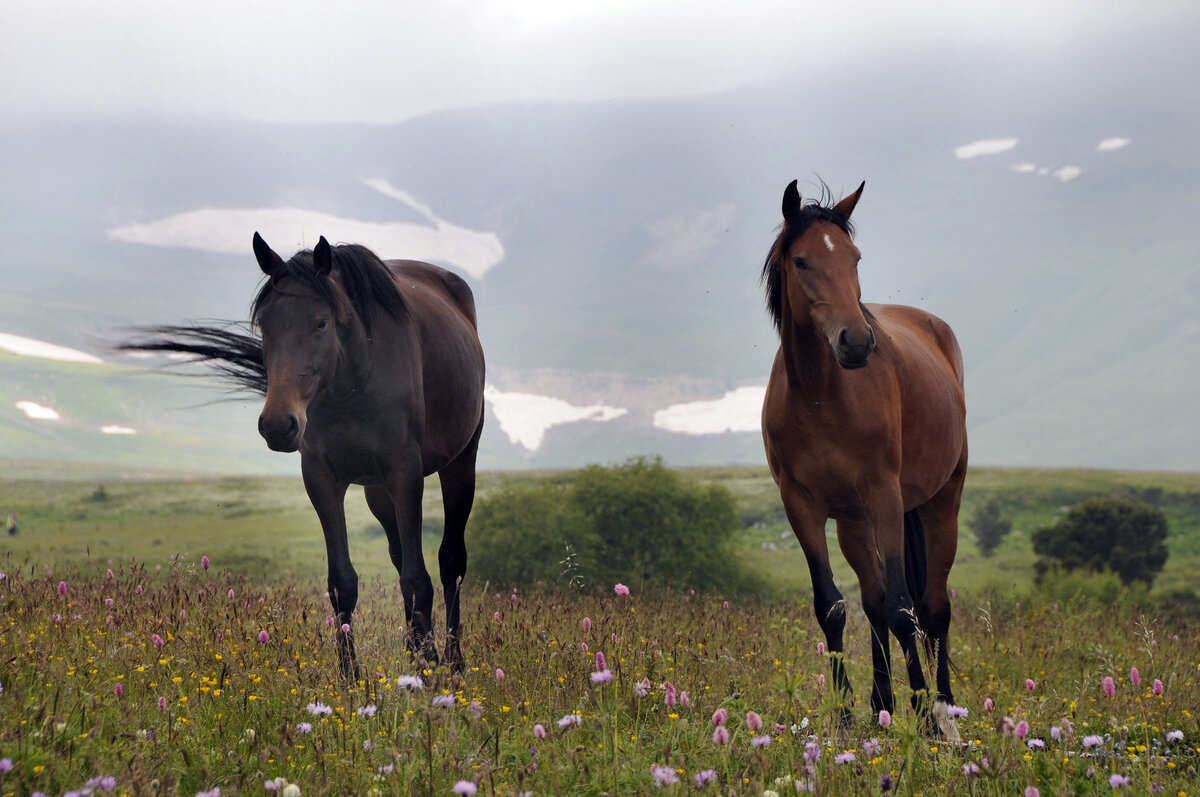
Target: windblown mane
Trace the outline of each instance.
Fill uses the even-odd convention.
[[[401,320],[405,315],[406,305],[390,270],[375,254],[365,247],[357,244],[345,244],[332,247],[333,270],[332,279],[320,276],[314,263],[312,251],[307,249],[296,253],[261,288],[253,301],[250,314],[252,320],[256,320],[264,304],[276,293],[287,293],[281,286],[288,277],[300,280],[314,289],[334,308],[340,323],[347,323],[351,310],[361,321],[366,332],[370,332],[374,320],[381,311]]]
[[[779,235],[770,249],[762,269],[760,280],[765,286],[766,304],[777,332],[781,330],[782,320],[783,285],[781,268],[783,260],[793,243],[816,221],[826,221],[836,225],[853,239],[854,227],[849,219],[834,211],[832,206],[835,200],[825,183],[821,181],[821,198],[807,200],[798,211],[781,225]]]

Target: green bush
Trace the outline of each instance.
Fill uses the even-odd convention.
[[[983,558],[989,558],[1004,539],[1012,530],[1012,523],[1011,519],[1001,514],[1001,501],[994,496],[988,499],[977,508],[968,521],[968,525],[971,529],[976,539],[977,546]]]
[[[733,554],[732,541],[740,527],[732,494],[721,486],[702,486],[685,481],[658,461],[638,458],[616,467],[591,466],[574,474],[569,479],[510,488],[481,500],[472,518],[469,545],[473,580],[503,587],[514,586],[581,584],[590,588],[609,588],[618,581],[632,587],[656,586],[746,591],[750,585]]]
[[[1167,561],[1168,551],[1165,542],[1168,530],[1166,516],[1159,510],[1146,504],[1117,499],[1098,498],[1085,501],[1070,510],[1066,517],[1053,525],[1035,531],[1032,537],[1033,547],[1039,558],[1035,565],[1039,581],[1051,570],[1058,566],[1068,571],[1084,569],[1099,573],[1111,569],[1127,587],[1135,581],[1141,581],[1150,586]]]

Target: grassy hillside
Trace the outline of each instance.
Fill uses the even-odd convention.
[[[152,564],[167,564],[174,556],[205,554],[252,577],[268,581],[289,577],[324,580],[324,548],[321,530],[298,477],[223,477],[0,459],[0,512],[16,511],[21,533],[2,542],[11,563],[87,565],[136,556]],[[1194,571],[1200,564],[1200,474],[1068,470],[973,469],[968,478],[960,524],[960,545],[950,585],[962,593],[980,595],[989,591],[1024,594],[1034,590],[1031,533],[1086,498],[1101,496],[1140,499],[1160,507],[1169,518],[1169,559],[1151,594],[1159,596],[1195,589]],[[684,474],[700,481],[721,484],[735,493],[743,526],[740,555],[759,575],[767,592],[792,600],[811,596],[807,566],[786,521],[776,488],[765,468],[688,468]],[[367,510],[360,488],[351,488],[346,504],[352,559],[362,575],[394,578],[381,529]],[[966,522],[977,506],[990,497],[997,497],[1015,529],[991,558],[981,557]],[[424,500],[427,564],[434,571],[442,517],[440,489],[435,476],[427,480]],[[570,479],[570,472],[480,473],[479,498],[515,481],[545,478]],[[857,597],[856,580],[839,553],[831,522],[828,530],[836,580],[848,596]],[[1057,584],[1058,589],[1086,587],[1092,593],[1113,587],[1101,578],[1089,584]]]

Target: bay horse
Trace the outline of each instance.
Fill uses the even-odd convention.
[[[806,557],[814,590],[814,609],[830,655],[833,686],[844,698],[842,722],[849,722],[851,689],[842,659],[846,608],[831,572],[825,528],[827,518],[835,519],[839,546],[859,579],[862,604],[872,630],[873,687],[870,701],[874,712],[895,710],[891,681],[889,630],[900,641],[910,682],[913,708],[935,719],[946,736],[958,737],[946,707],[954,703],[949,674],[948,639],[951,611],[946,582],[956,554],[960,501],[968,462],[962,356],[952,330],[942,319],[907,305],[862,304],[851,216],[865,185],[832,205],[826,188],[821,201],[802,202],[795,180],[786,187],[782,202],[783,224],[762,268],[767,306],[780,337],[764,401],[761,420],[766,456],[788,519]],[[936,698],[931,704],[918,650],[921,641],[936,663]]]
[[[433,664],[439,661],[432,633],[434,587],[425,566],[421,541],[424,478],[439,473],[446,521],[438,555],[448,629],[444,656],[455,669],[461,669],[459,594],[468,559],[463,534],[474,499],[476,457],[483,422],[484,356],[477,333],[474,297],[465,280],[432,264],[405,260],[383,261],[360,244],[331,246],[322,235],[316,246],[284,260],[255,232],[252,249],[266,279],[251,304],[251,336],[224,327],[162,326],[149,330],[156,338],[123,344],[121,348],[190,353],[210,362],[235,384],[266,395],[257,428],[271,450],[300,453],[303,483],[322,526],[327,550],[329,596],[336,620],[340,667],[345,676],[358,677],[351,621],[358,599],[358,577],[349,555],[344,505],[348,484],[363,485],[367,504],[386,532],[390,557],[399,575],[405,607],[407,649]]]

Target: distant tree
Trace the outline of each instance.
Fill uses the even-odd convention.
[[[1098,498],[1085,501],[1070,510],[1066,517],[1050,526],[1039,529],[1032,536],[1033,547],[1039,558],[1035,566],[1039,580],[1056,565],[1068,570],[1087,569],[1097,572],[1112,570],[1126,586],[1140,580],[1150,586],[1167,561],[1168,551],[1165,543],[1168,531],[1167,519],[1163,512],[1146,504],[1117,499]]]
[[[968,521],[968,525],[976,538],[977,545],[982,556],[986,558],[990,558],[1003,540],[1012,530],[1012,519],[1001,515],[1001,501],[995,497],[991,497],[979,506]]]

